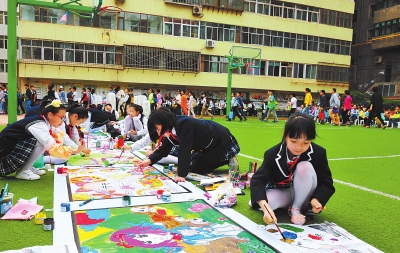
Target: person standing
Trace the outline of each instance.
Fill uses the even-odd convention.
[[[193,117],[193,118],[197,118],[196,117],[194,110],[195,107],[197,103],[196,104],[196,99],[194,97],[192,91],[190,91],[188,92],[189,96],[189,102],[188,106],[189,112],[189,117],[191,113]]]
[[[384,122],[385,120],[383,116],[382,117],[383,111],[383,99],[382,95],[378,92],[378,87],[376,86],[372,88],[373,94],[371,95],[371,99],[370,106],[368,110],[369,112],[369,116],[367,122],[363,126],[366,128],[370,128],[370,125],[371,121],[375,119],[376,116],[382,123],[382,128],[385,129],[386,127]]]
[[[58,94],[55,90],[54,84],[50,84],[48,87],[47,97],[48,96],[51,100],[51,98],[54,99],[59,99],[59,95]]]
[[[132,104],[131,103],[131,96],[130,89],[128,88],[126,88],[125,91],[124,101],[120,108],[123,116],[126,117],[128,114],[127,109],[128,105]]]
[[[231,107],[231,108],[233,112],[233,119],[228,118],[228,121],[234,120],[237,115],[239,119],[241,123],[243,119],[242,118],[238,110],[238,106],[239,106],[236,96],[235,97],[233,93],[232,92]]]
[[[177,115],[181,115],[182,113],[182,108],[181,103],[182,101],[181,96],[181,92],[182,91],[178,90],[176,95],[175,98],[176,109],[175,114]]]
[[[352,98],[350,95],[350,94],[349,90],[345,90],[345,94],[346,96],[344,100],[343,106],[342,117],[342,126],[348,125],[349,126],[350,126],[349,113],[351,109],[352,105]]]
[[[291,98],[288,104],[289,108],[289,112],[288,119],[291,115],[291,114],[295,113],[297,109],[297,100],[296,95],[297,94],[293,93],[291,94]]]
[[[73,104],[78,104],[78,96],[76,91],[76,87],[72,87],[72,92],[73,92],[72,96],[73,100]]]
[[[148,99],[150,104],[150,108],[151,112],[155,110],[156,109],[157,101],[156,101],[157,99],[152,88],[150,88],[149,91]]]
[[[24,108],[23,105],[24,96],[23,95],[20,91],[18,87],[17,90],[17,106],[18,116],[22,111],[22,114],[25,114],[26,113]]]
[[[69,107],[73,105],[73,90],[74,89],[70,88],[68,94],[67,93],[68,107]]]
[[[304,113],[309,114],[310,114],[310,111],[312,103],[312,99],[311,90],[308,88],[305,89],[305,94],[304,103],[305,109]]]
[[[203,105],[202,108],[200,116],[200,119],[202,119],[204,114],[206,114],[210,116],[211,116],[212,121],[214,117],[208,110],[208,104],[209,106],[207,99],[207,97],[205,93],[203,93],[202,104]]]
[[[32,93],[30,89],[29,90],[29,85],[27,84],[25,84],[25,94],[26,106],[26,110],[29,110],[31,106],[32,100]]]
[[[340,102],[338,94],[336,92],[336,88],[332,88],[331,92],[330,105],[329,115],[331,119],[331,125],[334,125],[339,126],[340,124],[339,113],[338,115],[339,111]]]
[[[183,91],[182,89],[181,94],[181,106],[183,114],[184,115],[188,115],[187,102],[187,97],[184,89]]]
[[[237,96],[238,103],[239,105],[238,110],[239,112],[243,117],[246,122],[247,119],[245,112],[244,114],[243,108],[244,106],[242,97],[240,92],[238,92],[236,96]]]
[[[31,107],[36,105],[37,101],[37,94],[35,89],[34,86],[29,87],[31,88],[32,98]]]
[[[318,114],[318,118],[321,124],[325,124],[325,111],[328,106],[326,96],[325,94],[325,90],[321,90],[320,93],[320,108]]]
[[[161,107],[163,102],[161,92],[160,94],[160,89],[157,89],[156,91],[157,103],[156,107],[157,109]]]
[[[116,94],[117,106],[115,109],[116,111],[120,110],[121,111],[121,115],[123,115],[123,107],[125,95],[126,95],[123,89],[120,88],[120,86],[116,86],[118,87],[115,89]]]
[[[271,112],[273,113],[274,121],[274,123],[278,123],[278,119],[276,114],[276,110],[277,104],[278,104],[274,95],[274,91],[270,90],[268,92],[269,97],[268,98],[268,111],[266,117],[266,122],[268,122],[269,116]]]
[[[89,96],[86,92],[86,88],[82,88],[82,92],[81,103],[84,108],[87,108],[88,106]]]
[[[61,101],[62,104],[65,104],[66,102],[66,97],[65,92],[63,86],[60,86],[59,91],[59,97]]]

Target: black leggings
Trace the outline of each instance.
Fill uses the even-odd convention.
[[[380,114],[384,113],[380,111],[378,113],[373,111],[371,111],[368,118],[367,122],[365,123],[366,127],[367,125],[368,127],[373,119],[374,121],[376,116],[381,122],[383,126],[385,123],[385,119],[381,117],[383,116]]]
[[[348,112],[350,111],[343,109],[342,114],[342,123],[345,124],[348,122],[349,122],[349,117]]]

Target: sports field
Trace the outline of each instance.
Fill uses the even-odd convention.
[[[398,233],[398,216],[400,208],[400,189],[398,185],[400,178],[399,168],[400,160],[400,129],[365,129],[360,126],[342,127],[336,127],[328,125],[317,125],[317,131],[318,137],[315,142],[327,149],[329,163],[335,182],[336,192],[328,203],[326,210],[316,218],[314,222],[321,222],[328,221],[333,222],[346,229],[354,235],[385,252],[399,252],[400,240]],[[249,162],[254,160],[261,162],[264,152],[281,141],[284,124],[283,120],[276,124],[271,122],[264,123],[254,117],[242,122],[235,121],[227,122],[222,118],[215,118],[215,121],[228,127],[239,142],[241,149],[239,160],[241,167],[241,172],[247,170]],[[33,245],[44,245],[52,243],[51,232],[44,231],[31,220],[26,222],[12,221],[0,221],[0,251],[20,248]],[[6,180],[0,180],[0,186],[8,182],[17,198],[31,198],[39,195],[39,204],[45,205],[45,208],[52,208],[53,192],[53,185],[52,174],[48,174],[39,181],[31,182],[16,180],[9,176]],[[262,214],[258,211],[251,210],[247,204],[250,195],[247,188],[244,195],[239,196],[239,202],[234,208],[257,223],[262,223]],[[290,222],[284,210],[277,210],[278,222]],[[53,214],[48,212],[49,217]]]

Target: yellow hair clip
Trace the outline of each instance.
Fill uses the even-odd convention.
[[[52,106],[56,108],[60,107],[61,103],[61,101],[57,99],[54,100],[49,104],[44,107],[47,108],[47,107]]]

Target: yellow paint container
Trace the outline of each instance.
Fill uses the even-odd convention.
[[[42,225],[44,223],[44,219],[46,219],[46,213],[42,212],[39,212],[39,213],[35,215],[35,224],[40,225]]]

